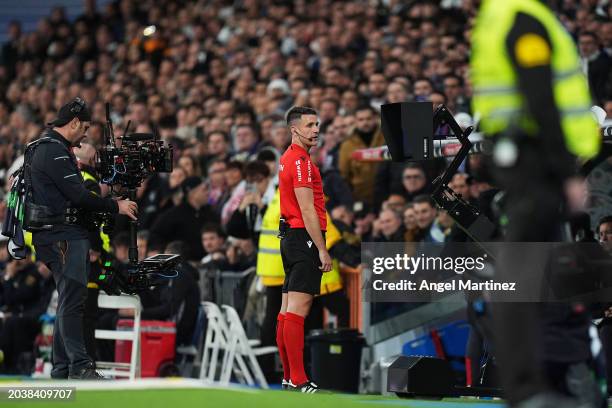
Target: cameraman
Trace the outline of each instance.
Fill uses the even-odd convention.
[[[91,121],[90,111],[82,99],[76,98],[59,109],[57,117],[42,134],[47,140],[37,146],[32,154],[30,177],[25,179],[31,183],[32,204],[44,218],[33,220],[52,225],[50,229],[33,232],[32,238],[38,258],[47,265],[52,272],[58,291],[58,306],[53,339],[53,361],[52,378],[89,379],[101,378],[94,368],[93,360],[88,356],[83,339],[83,317],[85,301],[87,296],[87,281],[90,264],[88,255],[90,244],[85,223],[78,217],[63,221],[68,209],[73,208],[93,212],[123,213],[136,221],[137,204],[128,200],[116,201],[109,198],[101,198],[86,189],[74,155],[71,148],[79,145],[85,137]]]

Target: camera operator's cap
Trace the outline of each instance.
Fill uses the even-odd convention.
[[[184,180],[182,184],[181,185],[181,190],[182,188],[184,194],[186,195],[192,190],[198,186],[203,182],[202,178],[195,176],[191,176]]]
[[[65,125],[75,118],[75,117],[82,121],[91,121],[91,113],[85,102],[82,98],[76,97],[70,102],[62,106],[58,112],[57,118],[51,122],[47,124],[49,126],[60,127]]]

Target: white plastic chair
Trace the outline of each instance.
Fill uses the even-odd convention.
[[[202,352],[202,359],[200,365],[200,379],[211,381],[215,381],[220,349],[225,351],[227,343],[226,332],[222,326],[224,323],[220,310],[215,303],[203,301],[202,304],[207,320],[207,325]]]
[[[232,370],[238,368],[233,365],[236,360],[244,378],[249,385],[254,385],[253,376],[260,387],[265,389],[269,388],[260,366],[257,360],[257,356],[269,354],[278,352],[276,346],[255,347],[261,342],[248,339],[240,318],[236,310],[227,304],[222,306],[228,326],[228,351],[221,377],[221,382],[229,382],[230,375]],[[243,358],[249,363],[250,369],[243,363]]]
[[[207,318],[207,327],[202,354],[202,358],[200,366],[200,379],[212,382],[218,380],[221,385],[228,385],[231,377],[231,373],[234,368],[233,364],[228,367],[229,357],[229,345],[230,331],[223,314],[220,309],[215,303],[209,302],[201,302]],[[239,353],[234,359],[238,365],[239,369],[234,370],[239,378],[241,373],[245,380],[249,384],[254,384],[243,358]],[[220,365],[219,376],[217,376],[217,367],[219,362],[220,352],[222,352],[223,357]]]
[[[115,309],[134,309],[134,324],[132,330],[95,330],[95,339],[114,340],[123,340],[132,342],[131,355],[129,363],[104,362],[96,362],[96,366],[103,375],[115,377],[127,377],[131,380],[140,377],[140,334],[141,312],[142,308],[140,300],[137,295],[130,295],[110,296],[101,291],[98,297],[98,305],[100,308]]]
[[[202,352],[204,345],[204,327],[206,320],[204,308],[201,304],[198,308],[198,312],[191,344],[187,345],[178,346],[176,350],[176,354],[181,357],[178,365],[182,376],[191,378],[193,375],[194,369],[198,369],[201,363]]]

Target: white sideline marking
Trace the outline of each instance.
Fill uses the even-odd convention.
[[[213,389],[251,393],[259,393],[259,389],[254,389],[236,384],[231,384],[228,386],[222,386],[213,382],[206,382],[198,379],[176,378],[168,378],[164,379],[156,378],[144,378],[146,379],[126,380],[93,380],[89,381],[83,380],[79,381],[61,380],[29,380],[14,382],[1,382],[0,386],[5,387],[76,387],[77,390],[106,390],[110,389],[119,390],[137,390],[160,389]]]

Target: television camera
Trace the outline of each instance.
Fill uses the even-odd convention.
[[[112,122],[110,118],[110,105],[106,103],[106,125],[104,129],[104,146],[98,151],[96,159],[96,169],[101,177],[101,183],[109,185],[112,194],[126,196],[132,201],[136,201],[136,190],[146,178],[155,173],[173,171],[173,148],[159,139],[157,134],[141,133],[128,133],[131,123],[128,122],[123,137],[118,137],[120,144],[116,143]],[[180,256],[175,254],[159,254],[139,261],[137,243],[137,221],[130,219],[130,243],[128,255],[129,259],[127,266],[117,266],[110,260],[102,260],[102,271],[96,280],[99,286],[109,295],[118,295],[122,293],[133,294],[139,291],[162,283],[164,279],[173,278],[178,275],[177,267],[181,260]],[[102,218],[104,232],[112,228],[112,220],[107,216]],[[122,189],[116,192],[115,188]]]

